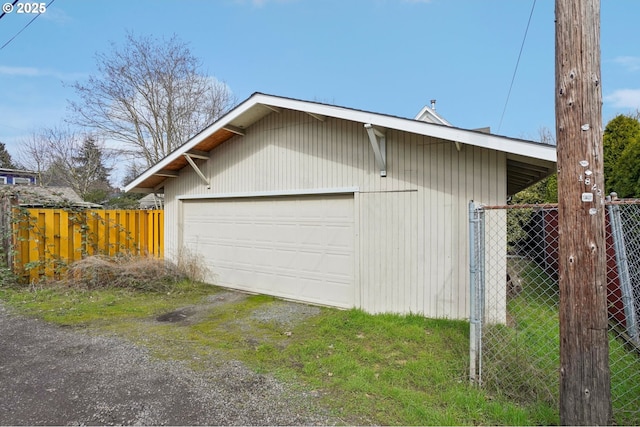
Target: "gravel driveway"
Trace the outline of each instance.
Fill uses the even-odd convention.
[[[339,423],[317,407],[314,396],[296,392],[269,376],[256,374],[239,362],[227,362],[220,367],[202,372],[193,371],[181,363],[161,361],[153,358],[143,348],[115,338],[95,336],[79,331],[62,328],[18,315],[0,302],[0,425],[322,425]]]

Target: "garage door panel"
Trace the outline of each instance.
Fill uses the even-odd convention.
[[[327,263],[326,261],[327,269],[327,274],[342,275],[347,271],[352,263],[352,258],[348,257],[343,254],[333,254],[329,253],[327,256]]]
[[[325,236],[326,238],[326,245],[333,248],[343,248],[350,251],[353,246],[353,236],[350,237],[346,235],[349,234],[349,230],[342,226],[334,226],[330,227],[327,227]]]
[[[353,196],[349,194],[336,196],[308,196],[243,199],[228,199],[184,201],[184,212],[183,241],[185,246],[202,255],[208,267],[215,275],[218,284],[235,288],[300,300],[344,307],[352,307],[354,299],[354,235]]]

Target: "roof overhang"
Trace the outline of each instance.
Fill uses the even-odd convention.
[[[244,134],[245,130],[253,124],[269,114],[286,109],[304,112],[320,120],[330,117],[371,125],[379,129],[396,130],[450,141],[458,146],[461,144],[481,147],[506,153],[507,157],[507,188],[510,195],[556,172],[556,148],[552,145],[488,134],[482,132],[462,129],[442,124],[438,124],[325,104],[256,93],[239,105],[146,171],[125,187],[126,192],[156,192],[162,189],[166,180],[178,176],[180,170],[190,165],[187,159],[188,152],[207,152],[235,136]]]

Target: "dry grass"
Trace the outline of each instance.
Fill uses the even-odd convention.
[[[165,260],[149,257],[120,256],[116,257],[98,256],[87,257],[70,265],[68,270],[60,282],[68,286],[89,289],[112,288],[125,288],[149,291],[162,291],[170,289],[176,283],[189,277],[174,264]]]
[[[184,246],[178,252],[177,257],[177,270],[183,274],[191,280],[197,282],[204,282],[206,278],[210,275],[210,270],[205,266],[204,257],[200,254],[195,253]]]

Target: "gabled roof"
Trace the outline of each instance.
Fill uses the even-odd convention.
[[[438,114],[433,106],[426,106],[416,115],[415,120],[427,122],[431,123],[447,125],[448,126],[453,126],[448,121]]]
[[[359,110],[332,105],[258,93],[255,93],[225,115],[189,140],[146,171],[125,187],[125,191],[152,192],[162,189],[167,178],[177,176],[180,170],[189,165],[186,154],[190,153],[207,152],[238,134],[242,134],[253,124],[269,114],[284,109],[300,111],[321,119],[332,117],[372,125],[379,129],[392,129],[446,140],[457,145],[471,145],[499,151],[507,153],[507,188],[510,195],[555,172],[556,152],[555,146],[520,139],[516,139],[453,127],[448,124],[440,124]]]

